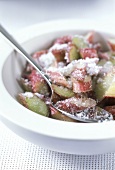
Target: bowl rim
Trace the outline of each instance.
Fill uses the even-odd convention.
[[[2,77],[2,71],[4,63],[8,56],[13,50],[13,48],[2,38],[0,38],[1,49],[0,52],[1,59],[0,66],[0,80],[1,88],[0,86],[1,91],[0,106],[1,110],[0,113],[0,117],[10,121],[12,123],[30,131],[41,134],[46,136],[71,140],[80,140],[84,141],[91,140],[100,140],[111,139],[115,138],[115,134],[114,131],[115,127],[115,123],[114,121],[110,122],[98,123],[86,123],[88,124],[81,123],[65,122],[58,120],[56,120],[39,115],[27,109],[20,104],[12,98],[4,86],[3,80]],[[94,30],[115,35],[114,30],[112,26],[105,23],[105,27],[103,28],[104,24],[100,22],[101,23],[88,20],[69,19],[69,20],[65,19],[67,20],[61,20],[49,21],[41,23],[36,24],[23,29],[12,35],[17,39],[18,42],[22,44],[27,42],[28,40],[45,33],[47,33],[65,30],[69,30],[76,29],[76,31],[81,29],[82,30]],[[48,29],[43,29],[46,28]],[[47,124],[47,129],[46,127]]]

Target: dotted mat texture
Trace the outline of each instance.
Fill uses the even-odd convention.
[[[7,127],[0,122],[0,170],[115,170],[115,153],[110,153],[102,155],[83,155],[85,156],[80,155],[76,155],[60,153],[48,150],[35,145],[21,138],[8,129]]]

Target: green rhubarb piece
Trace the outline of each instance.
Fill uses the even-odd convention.
[[[57,86],[59,85],[52,84],[52,87],[55,93],[64,98],[69,98],[74,96],[74,92],[72,90],[62,86]]]
[[[26,92],[24,93],[20,93],[18,96],[18,101],[24,106],[30,110],[32,110],[32,111],[44,116],[49,116],[49,109],[48,107],[42,99],[41,99],[36,95],[30,92]]]
[[[75,35],[72,40],[72,43],[75,44],[78,49],[85,48],[89,47],[89,44],[84,37],[79,35]]]
[[[36,83],[36,88],[38,93],[48,96],[49,94],[49,88],[46,82],[44,81]]]
[[[110,62],[114,65],[112,66],[115,66],[115,56],[111,56],[110,58]]]
[[[74,45],[73,44],[70,48],[69,54],[69,58],[70,62],[74,60],[78,60],[80,56],[78,51],[77,50],[76,46]]]
[[[96,82],[95,88],[94,89],[96,97],[99,101],[103,99],[105,97],[115,97],[115,67],[113,70],[106,75],[102,77],[99,77]]]
[[[98,63],[97,65],[100,66],[104,66],[104,64],[108,61],[104,59],[101,59]]]
[[[24,91],[32,92],[32,88],[30,80],[29,82],[28,79],[21,78],[19,82],[21,86]]]

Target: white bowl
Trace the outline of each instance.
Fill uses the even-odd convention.
[[[1,37],[0,40],[0,94],[0,118],[3,123],[18,135],[31,142],[45,148],[55,151],[73,154],[80,154],[84,155],[89,154],[97,154],[115,151],[115,122],[95,123],[79,123],[65,122],[41,116],[27,109],[17,102],[16,96],[21,90],[17,82],[17,79],[20,75],[25,63],[25,59],[16,54],[11,46]],[[63,20],[59,21],[52,21],[35,25],[30,27],[23,30],[19,33],[15,35],[16,38],[30,54],[38,49],[42,49],[49,46],[53,39],[66,34],[84,33],[90,30],[96,30],[101,32],[105,32],[113,34],[112,26],[105,25],[105,27],[101,24],[83,20]]]

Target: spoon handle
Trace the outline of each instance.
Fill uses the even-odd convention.
[[[38,72],[42,75],[49,85],[50,85],[50,81],[49,83],[48,77],[46,74],[45,76],[43,72],[42,71],[42,67],[41,69],[40,65],[37,64],[33,59],[23,48],[10,34],[6,31],[4,27],[0,24],[0,31],[2,35],[7,39],[5,40],[8,40],[15,50],[19,52],[24,58],[25,56],[25,58]]]

